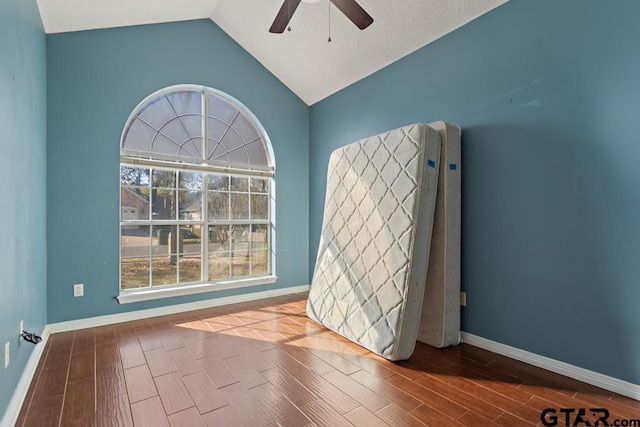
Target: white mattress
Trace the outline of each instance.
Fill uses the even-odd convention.
[[[437,131],[424,124],[416,124],[375,136],[335,150],[330,157],[324,215],[318,255],[307,304],[308,316],[347,338],[377,354],[391,360],[401,360],[409,358],[415,348],[426,280],[437,185],[440,150],[440,137]]]
[[[436,347],[445,347],[458,344],[460,340],[460,244],[461,222],[461,132],[459,126],[443,122],[435,122],[428,125],[440,133],[441,153],[437,195],[427,279],[418,336],[418,340]]]

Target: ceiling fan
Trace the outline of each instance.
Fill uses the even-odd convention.
[[[365,29],[373,22],[373,18],[354,0],[329,0],[361,30]],[[273,23],[269,30],[272,33],[283,33],[287,27],[293,14],[302,0],[284,0],[283,4],[275,18]]]

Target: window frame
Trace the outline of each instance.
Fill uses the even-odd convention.
[[[275,163],[271,143],[263,127],[257,119],[242,103],[225,93],[205,86],[189,85],[175,85],[158,91],[145,98],[132,112],[127,119],[120,141],[120,155],[119,172],[120,179],[119,212],[119,294],[117,298],[120,304],[154,299],[231,289],[275,283],[277,279],[275,267]],[[139,112],[152,102],[165,95],[181,91],[194,91],[202,94],[202,130],[203,148],[209,135],[207,131],[208,123],[207,95],[212,95],[222,99],[237,109],[237,114],[242,114],[255,128],[263,144],[268,163],[268,167],[243,167],[239,164],[228,162],[212,164],[203,159],[202,164],[190,158],[180,158],[162,154],[157,158],[152,158],[152,154],[125,149],[124,144],[127,131]],[[170,225],[178,227],[188,225],[201,226],[200,258],[201,262],[201,281],[180,283],[179,274],[179,262],[176,268],[177,284],[153,285],[151,263],[154,257],[152,250],[148,255],[150,265],[148,286],[136,288],[122,289],[122,249],[123,227],[132,225],[149,226],[151,231],[154,226]],[[127,187],[122,184],[122,167],[149,169],[149,189],[153,188],[151,174],[154,169],[173,171],[176,175],[176,190],[179,186],[177,181],[181,172],[196,172],[202,174],[201,203],[201,218],[197,220],[179,219],[180,215],[176,208],[176,219],[165,219],[153,220],[151,214],[152,203],[150,199],[149,217],[145,220],[133,219],[123,219],[122,189]],[[211,226],[234,225],[249,226],[250,234],[254,225],[267,226],[267,259],[266,274],[251,275],[253,250],[249,239],[249,275],[232,277],[231,264],[231,245],[228,250],[230,261],[229,278],[210,280],[208,272],[209,256],[209,231]],[[208,187],[208,175],[217,175],[232,177],[248,178],[247,187],[249,219],[232,219],[230,212],[226,220],[213,219],[209,218],[208,200],[210,191]],[[267,219],[251,220],[251,191],[250,178],[266,179],[268,183],[267,193],[254,193],[267,195]],[[227,194],[232,195],[231,188],[227,188]],[[150,236],[150,248],[153,240]]]

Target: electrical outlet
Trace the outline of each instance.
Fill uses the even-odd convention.
[[[19,338],[20,342],[22,340],[22,336],[21,335],[24,330],[24,321],[22,320],[20,321],[19,330]]]
[[[467,304],[467,297],[466,292],[460,292],[460,305],[462,306],[466,306]]]
[[[74,284],[73,287],[73,296],[76,297],[81,297],[84,295],[83,284]]]
[[[10,342],[7,342],[5,345],[5,361],[4,366],[5,364],[5,369],[9,366],[10,358]]]

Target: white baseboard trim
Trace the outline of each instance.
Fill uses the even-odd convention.
[[[503,344],[465,332],[461,333],[462,342],[536,366],[607,390],[633,399],[640,400],[640,385],[631,383],[553,359]]]
[[[46,325],[41,334],[42,341],[35,346],[28,360],[4,415],[0,421],[0,427],[10,427],[15,425],[29,388],[34,376],[36,369],[43,354],[49,337],[49,331]]]
[[[263,299],[273,297],[305,292],[309,291],[309,285],[282,288],[250,293],[227,297],[217,298],[181,304],[171,305],[155,308],[101,316],[49,324],[48,329],[49,333],[56,333],[82,329],[148,318],[171,314],[220,306]]]

